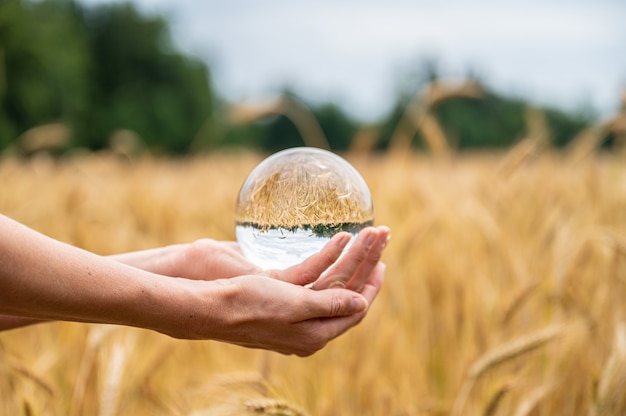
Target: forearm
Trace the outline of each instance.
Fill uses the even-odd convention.
[[[30,318],[19,317],[7,315],[0,315],[0,331],[8,330],[22,327],[39,323],[45,322],[45,320]]]
[[[176,279],[170,279],[137,269],[51,239],[0,215],[0,314],[16,317],[49,320],[64,320],[118,324],[137,326],[160,330],[159,325],[167,325],[165,312],[174,309],[165,293],[177,287]]]
[[[153,273],[169,276],[175,274],[176,267],[175,266],[176,258],[179,254],[189,244],[179,244],[125,253],[116,254],[107,256],[108,259]]]
[[[263,270],[253,264],[243,256],[236,242],[227,242],[204,238],[191,243],[171,245],[163,247],[112,255],[107,258],[156,274],[173,277],[182,277],[195,280],[213,280],[251,274],[262,274]]]

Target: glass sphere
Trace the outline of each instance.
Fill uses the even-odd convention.
[[[249,175],[240,189],[235,208],[236,236],[244,255],[252,262],[265,269],[283,269],[299,263],[319,251],[337,232],[346,231],[356,235],[361,229],[374,224],[374,210],[370,191],[364,180],[354,167],[336,154],[318,148],[300,147],[278,152],[261,162]]]

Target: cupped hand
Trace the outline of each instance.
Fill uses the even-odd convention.
[[[377,227],[368,227],[360,231],[352,245],[347,252],[342,255],[343,250],[351,238],[349,233],[340,233],[334,236],[328,244],[318,253],[308,258],[302,263],[283,270],[276,270],[266,271],[269,275],[278,279],[299,285],[307,285],[316,290],[331,288],[344,288],[359,292],[363,290],[372,272],[380,262],[382,254],[390,238],[389,228],[382,226]]]
[[[301,356],[309,356],[322,348],[330,341],[356,325],[365,317],[369,306],[379,292],[384,278],[385,266],[379,262],[372,271],[360,294],[350,290],[338,288],[318,291],[265,276],[249,275],[211,281],[196,281],[181,279],[180,285],[185,288],[185,293],[170,292],[178,306],[175,310],[179,318],[173,321],[168,320],[168,326],[157,330],[178,338],[218,340],[250,348],[257,348]],[[176,299],[186,299],[183,304]]]
[[[178,338],[219,340],[246,347],[272,350],[280,353],[308,356],[322,348],[330,341],[356,325],[366,316],[369,307],[379,292],[384,279],[385,266],[380,260],[389,239],[389,228],[383,226],[365,228],[357,236],[349,249],[344,251],[352,236],[346,232],[334,236],[322,250],[299,264],[284,270],[263,270],[246,259],[236,243],[204,239],[188,244],[115,256],[116,260],[166,276],[185,278],[169,280],[172,286],[184,289],[182,293],[176,290],[166,292],[175,306],[171,309],[176,316],[157,320],[156,330]]]
[[[307,285],[312,288],[318,290],[334,287],[351,289],[358,292],[362,290],[369,276],[379,262],[389,239],[389,229],[384,226],[366,228],[360,231],[348,251],[343,253],[351,238],[351,234],[344,232],[338,233],[324,246],[322,250],[299,264],[283,270],[264,270],[246,259],[237,243],[220,241],[209,239],[201,239],[191,243],[113,256],[116,260],[151,272],[173,277],[180,277],[197,280],[212,280],[247,275],[263,275],[301,286]]]

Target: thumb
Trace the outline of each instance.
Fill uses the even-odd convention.
[[[363,312],[368,308],[369,304],[366,298],[355,292],[342,289],[335,289],[337,290],[329,289],[331,290],[321,291],[317,293],[324,293],[328,295],[329,299],[328,307],[326,317],[333,317],[351,315]]]
[[[363,312],[367,310],[369,306],[369,303],[366,298],[360,295],[356,296],[353,295],[350,302],[347,314],[354,314]]]

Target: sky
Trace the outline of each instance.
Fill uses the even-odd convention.
[[[461,79],[470,71],[478,75],[492,90],[530,100],[539,105],[551,105],[571,112],[591,106],[602,118],[618,110],[626,84],[626,0],[511,0],[507,1],[471,0],[422,1],[418,0],[328,0],[306,1],[267,0],[131,0],[139,9],[148,14],[162,14],[170,21],[172,37],[177,47],[206,61],[211,71],[215,88],[228,100],[233,102],[262,100],[279,92],[287,86],[306,99],[316,102],[334,101],[355,118],[371,120],[383,117],[391,108],[402,84],[426,57],[437,62],[442,78]],[[109,3],[118,0],[81,0],[86,5]]]

